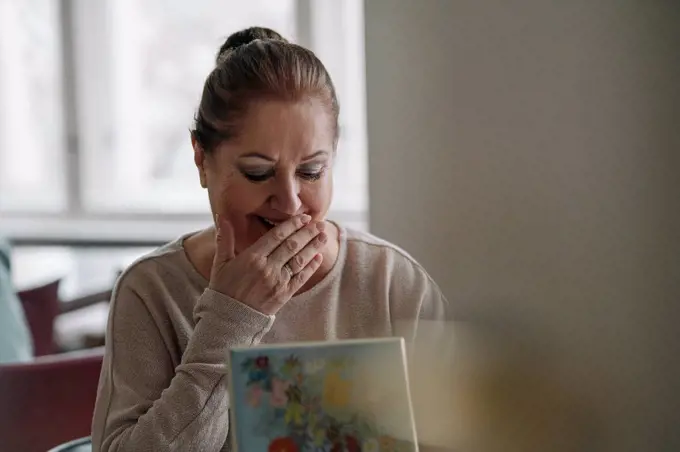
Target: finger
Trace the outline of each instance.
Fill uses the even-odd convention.
[[[323,260],[323,257],[321,253],[315,255],[309,263],[298,273],[290,279],[289,285],[291,292],[295,293],[303,287],[306,282],[310,279],[319,268]]]
[[[299,215],[289,219],[273,228],[254,243],[251,247],[251,251],[256,254],[264,256],[268,256],[286,239],[308,223],[312,218],[308,215]]]
[[[311,261],[326,245],[328,238],[325,232],[321,232],[313,239],[296,254],[291,259],[286,262],[294,274],[301,272]]]
[[[217,214],[216,217],[216,237],[215,235],[216,250],[214,258],[214,263],[221,263],[229,261],[235,257],[234,242],[234,233],[233,228],[225,216]]]
[[[324,229],[326,225],[322,222],[314,224],[310,224],[294,233],[289,237],[274,251],[269,256],[268,261],[275,265],[283,266],[287,262],[290,260],[319,235]]]

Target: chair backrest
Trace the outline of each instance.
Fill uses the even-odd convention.
[[[57,352],[54,336],[54,328],[55,318],[60,314],[60,304],[58,296],[58,292],[60,280],[57,280],[42,286],[18,292],[18,296],[22,303],[27,321],[33,338],[33,347],[35,356],[43,356],[52,354]]]
[[[102,348],[87,351],[42,357],[28,363],[0,365],[0,451],[8,451],[43,452],[59,444],[90,435],[92,419],[103,355]]]

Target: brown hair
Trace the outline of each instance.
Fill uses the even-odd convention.
[[[205,152],[211,152],[218,145],[237,136],[240,122],[253,100],[273,100],[296,101],[314,97],[324,102],[330,110],[334,123],[334,138],[337,145],[339,130],[338,121],[339,107],[334,86],[325,67],[311,50],[289,42],[276,32],[268,28],[253,27],[231,34],[221,47],[216,58],[216,66],[206,80],[196,116],[192,135]]]

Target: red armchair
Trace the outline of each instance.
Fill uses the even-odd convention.
[[[33,350],[36,357],[54,354],[63,351],[61,346],[55,338],[55,321],[59,315],[68,313],[82,309],[110,299],[112,291],[108,290],[90,294],[71,300],[59,300],[59,293],[60,279],[46,284],[18,292],[18,296],[21,301],[33,340]],[[101,345],[103,338],[96,337],[95,346]],[[85,342],[84,346],[89,348],[93,346]]]
[[[44,356],[59,352],[54,336],[54,326],[55,318],[59,315],[61,308],[58,293],[59,289],[60,279],[47,284],[37,287],[18,292],[17,294],[22,303],[24,310],[26,319],[33,337],[33,347],[35,356]]]
[[[103,355],[103,349],[93,349],[87,351],[40,357],[32,362],[26,363],[0,365],[0,450],[7,451],[43,452],[57,445],[73,439],[90,435],[92,419]]]

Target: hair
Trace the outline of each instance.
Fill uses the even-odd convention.
[[[194,127],[191,131],[193,137],[205,152],[211,152],[221,143],[237,137],[244,116],[253,102],[264,100],[277,100],[294,102],[314,98],[322,101],[332,115],[333,122],[334,147],[337,143],[339,132],[339,105],[332,80],[324,65],[311,50],[289,42],[272,29],[260,27],[252,27],[237,32],[229,36],[220,48],[216,58],[216,66],[207,77],[198,109],[194,119]]]

